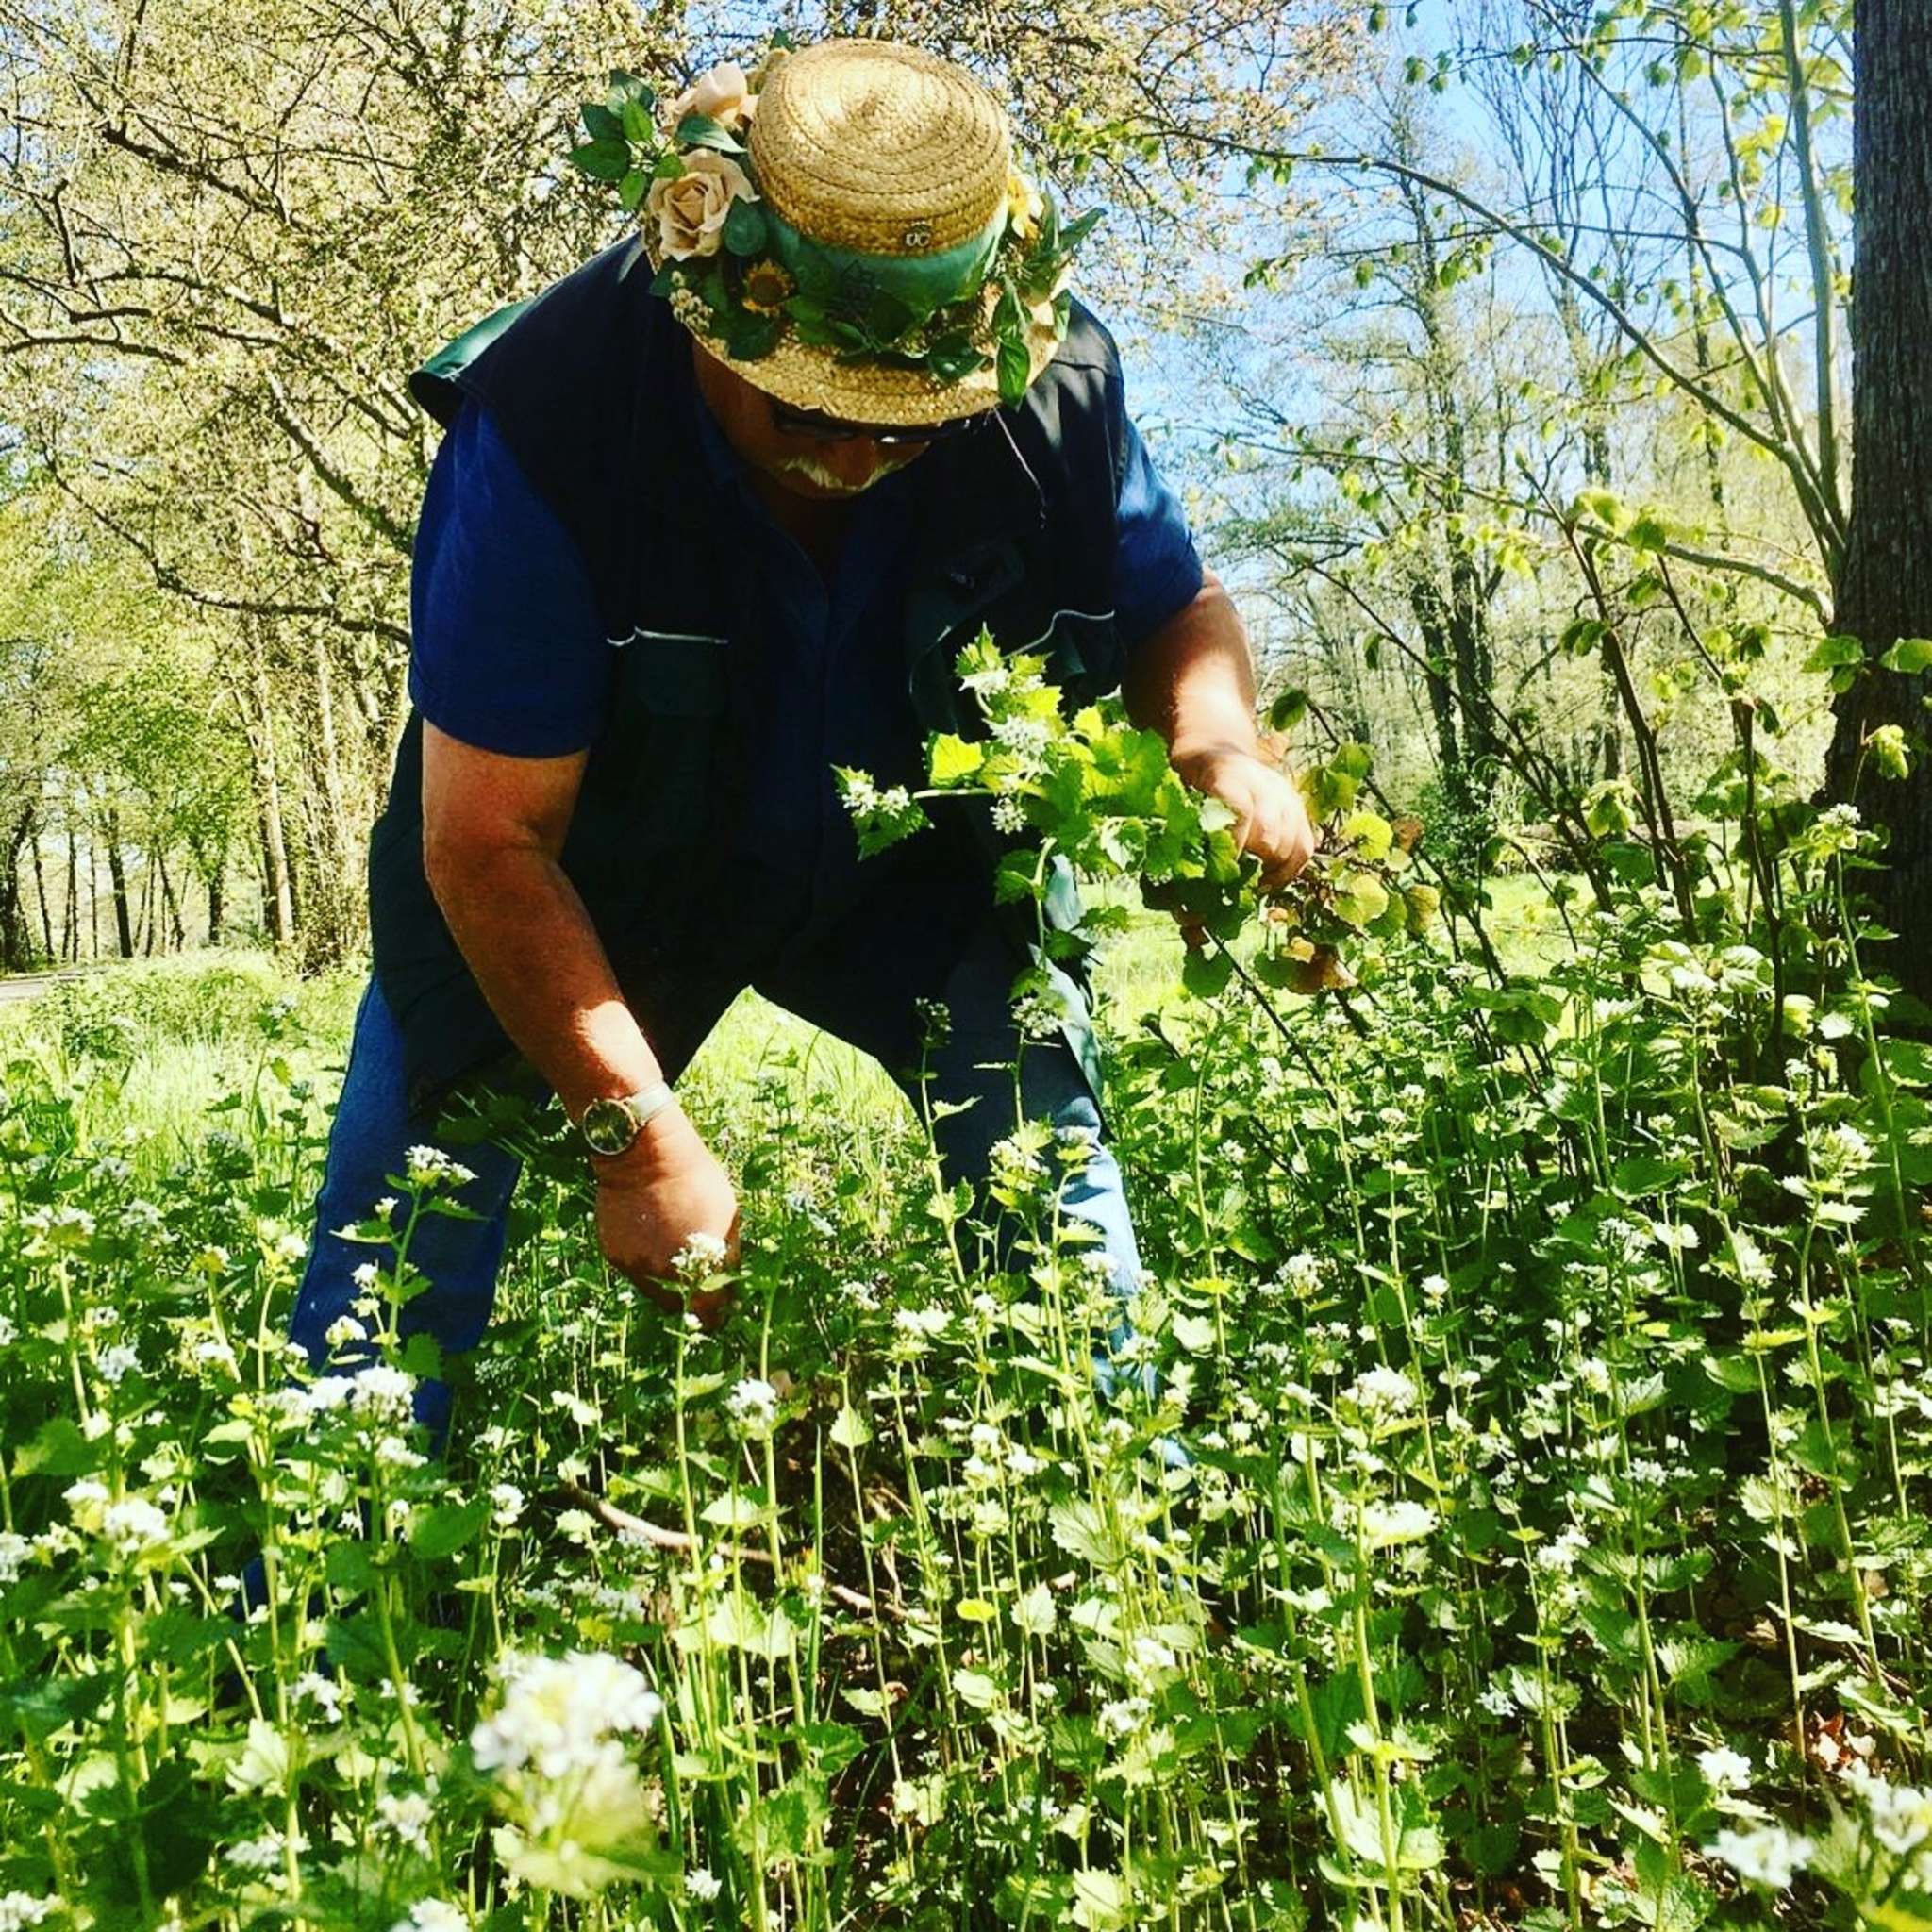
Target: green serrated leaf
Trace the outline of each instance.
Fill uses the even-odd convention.
[[[936,786],[958,783],[974,775],[985,763],[986,748],[983,743],[968,741],[952,734],[939,734],[934,739],[929,756],[930,782]]]
[[[763,208],[756,201],[739,197],[731,201],[723,228],[723,242],[729,252],[740,257],[752,257],[765,251],[769,237],[769,227]]]
[[[619,182],[629,170],[630,160],[628,146],[621,138],[613,141],[596,141],[578,146],[572,151],[570,160],[579,171],[594,179],[613,183]]]
[[[1031,358],[1024,341],[1008,338],[1001,341],[997,359],[997,375],[999,392],[1003,403],[1016,403],[1025,396],[1031,375]]]
[[[1835,634],[1824,637],[1814,646],[1802,668],[1808,673],[1863,665],[1866,655],[1863,642],[1855,636]]]
[[[697,114],[688,114],[679,122],[674,138],[680,146],[708,148],[734,156],[742,155],[745,151],[741,142],[712,117]]]
[[[1901,639],[1885,652],[1880,661],[1884,668],[1907,675],[1915,675],[1932,668],[1932,640],[1918,638]]]
[[[622,142],[626,136],[621,115],[601,103],[584,103],[581,111],[581,117],[586,133],[593,144]]]

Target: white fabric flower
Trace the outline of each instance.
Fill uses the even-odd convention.
[[[676,260],[716,255],[723,243],[723,229],[734,200],[757,200],[756,191],[744,170],[732,158],[712,149],[701,149],[683,155],[684,172],[674,178],[655,177],[645,196],[645,216],[656,224],[660,255]]]
[[[729,132],[740,132],[755,113],[758,97],[740,63],[724,62],[712,67],[672,102],[665,114],[666,129],[674,135],[685,117],[695,114],[711,118]]]

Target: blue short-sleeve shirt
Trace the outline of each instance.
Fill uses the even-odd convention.
[[[845,902],[859,881],[856,843],[830,774],[833,763],[869,770],[883,783],[923,783],[923,739],[898,670],[903,575],[921,501],[917,460],[856,496],[830,583],[748,487],[745,468],[692,385],[687,403],[707,476],[744,551],[740,579],[762,606],[745,636],[762,660],[748,681],[747,794],[736,859],[765,874],[764,916],[790,929]],[[560,523],[528,483],[486,411],[467,402],[442,441],[425,491],[413,556],[409,695],[422,714],[450,737],[513,757],[559,756],[590,747],[602,730],[615,667],[583,560]],[[1127,417],[1113,598],[1120,641],[1128,653],[1200,591],[1203,567],[1180,505]]]

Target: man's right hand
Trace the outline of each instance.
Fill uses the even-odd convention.
[[[619,1157],[591,1158],[597,1178],[597,1230],[606,1259],[660,1307],[673,1312],[688,1307],[708,1330],[722,1324],[733,1294],[731,1288],[682,1295],[664,1284],[676,1279],[673,1260],[693,1234],[711,1234],[725,1242],[724,1266],[735,1267],[740,1257],[740,1213],[735,1189],[727,1172],[677,1106],[671,1106],[648,1122],[632,1146]]]

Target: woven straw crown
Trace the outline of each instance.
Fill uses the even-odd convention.
[[[1004,227],[1013,164],[1007,113],[995,96],[967,69],[915,46],[889,41],[836,38],[774,57],[764,68],[745,146],[760,196],[774,217],[811,246],[909,265],[927,260],[941,274],[984,257]],[[904,425],[933,424],[990,409],[1002,400],[992,367],[945,383],[924,371],[838,358],[787,335],[768,354],[727,363],[735,374],[790,405],[850,421]],[[1052,358],[1059,342],[1049,302],[1041,301],[1024,320],[1030,383]],[[675,314],[720,357],[700,297],[681,287],[669,295]],[[981,313],[990,325],[998,289],[990,282],[981,289]],[[647,224],[644,241],[655,269],[662,265]]]
[[[916,47],[889,42],[840,40],[807,47],[777,61],[761,92],[748,144],[762,193],[784,219],[820,242],[871,254],[914,254],[945,250],[980,232],[1003,206],[1011,150],[1006,118],[997,101],[964,69]]]

